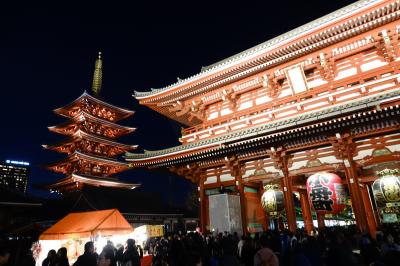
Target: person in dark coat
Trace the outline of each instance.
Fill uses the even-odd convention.
[[[94,251],[94,245],[92,241],[90,241],[86,243],[84,247],[84,254],[78,257],[77,261],[72,265],[74,266],[96,266],[97,264],[97,257]]]
[[[140,259],[142,259],[144,254],[143,255],[143,250],[141,246],[139,245],[137,245],[137,249],[139,254]]]
[[[231,237],[227,237],[222,239],[222,248],[223,254],[220,259],[219,264],[221,266],[239,266],[241,265],[239,261],[236,256],[236,249],[237,245],[236,241],[232,238]]]
[[[43,266],[54,266],[57,258],[57,254],[55,250],[53,249],[49,251],[47,256],[45,260],[43,260],[42,265]]]
[[[115,257],[117,253],[117,249],[115,248],[113,243],[111,242],[113,241],[107,240],[107,242],[106,246],[103,247],[103,251],[106,250],[108,250],[112,252],[114,256]]]
[[[104,247],[103,250],[100,254],[98,260],[98,266],[117,266],[114,253],[112,249]]]
[[[126,264],[130,262],[131,264],[131,266],[140,266],[140,258],[137,249],[135,245],[135,240],[131,239],[128,239],[126,243],[126,248],[122,256],[122,265]]]
[[[115,258],[117,262],[117,265],[122,265],[122,262],[124,250],[124,246],[123,246],[119,244],[118,244],[116,249],[116,253]]]
[[[65,247],[61,247],[57,252],[56,266],[70,266],[69,261],[67,255],[67,249]]]

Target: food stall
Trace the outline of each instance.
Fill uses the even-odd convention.
[[[57,250],[62,247],[66,247],[68,251],[68,256],[70,264],[74,263],[79,255],[84,253],[84,246],[86,242],[93,240],[96,252],[100,253],[103,247],[107,244],[107,240],[111,240],[115,245],[119,244],[123,245],[133,232],[133,228],[117,209],[104,210],[74,213],[70,213],[40,235],[38,244],[40,252],[36,261],[36,265],[40,265],[46,257],[49,250],[53,249]]]

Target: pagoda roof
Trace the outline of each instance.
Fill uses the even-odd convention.
[[[85,98],[100,105],[104,106],[113,110],[120,115],[114,120],[116,121],[121,120],[134,114],[134,111],[118,107],[103,101],[91,95],[85,91],[84,92],[84,93],[76,99],[70,103],[60,108],[54,109],[54,112],[61,115],[68,117],[70,117],[67,111],[75,107],[75,106],[80,104],[81,100]]]
[[[350,17],[356,13],[363,11],[378,5],[385,2],[381,0],[361,0],[337,10],[333,12],[294,29],[246,50],[237,54],[215,63],[207,67],[203,67],[199,73],[184,79],[177,78],[177,82],[165,87],[157,89],[152,88],[151,90],[146,92],[134,91],[134,98],[141,99],[154,96],[158,96],[166,92],[174,91],[174,89],[189,85],[206,77],[211,76],[237,65],[245,63],[250,60],[256,59],[261,55],[268,53],[289,43],[298,39],[308,37],[310,33],[323,29],[323,30],[328,30],[324,27]],[[341,31],[338,26],[335,31],[329,30],[330,35],[335,34],[339,34]],[[356,20],[351,20],[343,23],[342,27],[347,27],[349,23],[356,22]],[[392,3],[398,8],[399,4],[397,1]],[[202,80],[209,83],[210,79]],[[175,92],[172,94],[179,94],[179,92]]]
[[[107,144],[111,146],[118,147],[122,149],[128,150],[132,150],[136,149],[139,145],[130,145],[124,144],[107,139],[102,137],[87,133],[85,131],[79,130],[78,130],[69,138],[57,144],[53,145],[42,145],[44,148],[54,150],[66,144],[72,143],[78,141],[82,139],[90,140],[95,142]]]
[[[115,165],[123,167],[128,167],[128,163],[119,161],[118,160],[107,157],[95,156],[96,155],[87,154],[77,151],[72,152],[68,157],[61,160],[57,162],[49,164],[48,167],[51,167],[77,160],[82,159],[90,161],[92,161],[100,163],[104,163],[112,165]]]
[[[58,125],[48,127],[49,130],[52,131],[59,133],[63,133],[62,129],[83,120],[93,121],[100,124],[108,126],[114,128],[122,129],[127,131],[127,133],[130,133],[136,130],[136,129],[137,128],[124,126],[95,116],[87,112],[82,110],[77,114],[69,120],[65,121],[65,122]]]
[[[92,176],[83,175],[79,175],[74,173],[70,175],[65,178],[57,180],[56,182],[52,184],[47,186],[47,188],[53,190],[57,190],[60,188],[78,183],[82,183],[86,185],[94,186],[109,187],[119,188],[132,189],[136,188],[140,186],[140,184],[132,183],[121,181],[115,178],[104,178]]]
[[[206,158],[210,154],[223,150],[228,146],[232,147],[236,146],[247,145],[261,138],[267,138],[269,139],[282,136],[286,134],[297,132],[315,127],[315,125],[307,126],[310,122],[326,121],[318,123],[318,125],[325,125],[328,123],[337,122],[334,118],[340,115],[348,115],[350,119],[357,115],[351,113],[379,105],[382,101],[389,100],[393,98],[395,99],[400,96],[400,88],[393,91],[381,93],[350,102],[314,111],[307,112],[287,119],[282,119],[272,122],[235,131],[221,135],[217,137],[205,139],[190,143],[156,151],[146,151],[140,154],[127,152],[125,155],[125,160],[130,161],[133,166],[145,166],[156,165],[163,163],[171,165],[176,161],[183,162],[192,156],[197,156],[200,158]],[[362,112],[363,116],[369,112]],[[327,119],[334,119],[327,123]]]

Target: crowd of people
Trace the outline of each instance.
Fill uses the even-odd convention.
[[[74,266],[115,266],[119,265],[124,266],[140,266],[140,260],[143,256],[143,252],[140,252],[141,248],[135,245],[135,240],[129,238],[126,242],[125,249],[122,245],[119,249],[115,248],[112,242],[108,241],[106,247],[105,245],[103,249],[100,254],[97,254],[95,250],[94,243],[91,241],[87,242],[84,247],[84,254],[78,257],[75,263],[71,264]],[[57,251],[53,250],[49,251],[46,259],[42,262],[42,266],[70,266],[67,255],[67,250],[64,246]]]
[[[41,263],[42,266],[98,266],[140,266],[143,255],[143,251],[140,246],[135,245],[135,240],[131,239],[128,239],[125,245],[118,248],[114,247],[113,243],[109,240],[107,243],[99,254],[96,252],[93,241],[86,242],[84,246],[84,253],[72,264],[70,264],[67,254],[68,252],[67,248],[63,247],[59,248],[57,251],[53,249],[49,251],[46,258]],[[30,266],[36,265],[36,263],[32,256],[24,256],[26,257],[11,264],[10,259],[12,252],[8,247],[0,247],[0,266],[7,265]]]
[[[400,265],[400,227],[392,226],[378,231],[375,238],[357,231],[355,226],[348,227],[328,227],[312,235],[307,235],[305,231],[300,229],[295,233],[287,231],[270,230],[265,232],[241,236],[235,233],[203,234],[193,232],[186,234],[169,234],[161,238],[153,239],[146,244],[145,248],[152,256],[152,266],[159,266],[259,266],[297,265],[301,266],[328,265]],[[83,253],[73,265],[78,266],[105,265],[120,266],[135,266],[140,265],[143,254],[143,250],[136,245],[134,239],[128,239],[125,246],[117,248],[109,241],[98,255],[92,242],[86,242]],[[47,258],[42,262],[42,266],[70,266],[67,255],[67,249],[63,247],[57,251],[53,250],[49,251]],[[0,248],[0,265],[6,265],[11,253],[9,249]],[[34,265],[27,261],[22,265]]]
[[[154,245],[149,247],[153,252],[153,266],[171,265],[182,266],[200,265],[207,266],[233,266],[240,265],[251,266],[268,265],[272,266],[285,265],[297,265],[301,266],[322,265],[400,265],[400,228],[395,226],[378,232],[375,238],[357,231],[355,226],[348,227],[328,227],[310,236],[303,230],[299,230],[294,234],[286,230],[282,231],[274,230],[240,237],[236,234],[220,233],[216,235],[201,235],[197,233],[190,233],[186,235],[175,234],[157,240]]]

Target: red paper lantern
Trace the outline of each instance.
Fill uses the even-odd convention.
[[[345,209],[346,192],[341,179],[338,175],[331,173],[324,172],[320,172],[313,175],[308,178],[306,183],[307,187],[307,192],[312,208],[317,212],[323,214],[335,214],[339,213]]]

